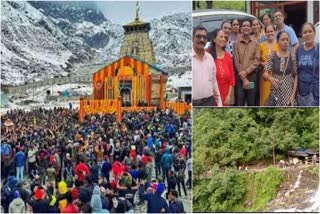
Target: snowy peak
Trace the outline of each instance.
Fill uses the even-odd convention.
[[[94,24],[98,25],[102,23],[107,20],[103,14],[99,11],[93,8],[83,7],[83,2],[78,2],[58,1],[60,2],[54,1],[51,2],[47,1],[29,1],[30,4],[34,7],[38,9],[42,12],[48,16],[55,18],[58,18],[65,19],[73,23],[90,22]]]
[[[165,16],[160,19],[155,19],[151,21],[151,37],[155,46],[155,50],[156,54],[157,62],[165,68],[169,69],[189,68],[190,70],[191,64],[190,52],[191,48],[191,35],[192,27],[191,14],[186,12],[181,12],[179,13]]]
[[[43,76],[50,77],[57,75],[66,75],[66,70],[69,58],[72,54],[69,50],[65,48],[61,42],[56,39],[53,35],[63,35],[63,33],[45,16],[26,2],[1,2],[1,52],[1,67],[2,65],[1,79],[11,83],[12,84],[19,84],[24,82],[28,79],[41,79]]]

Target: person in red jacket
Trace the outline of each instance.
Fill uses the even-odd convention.
[[[132,158],[135,164],[136,162],[136,158],[137,154],[135,145],[132,145],[131,147],[130,154],[129,154],[131,158],[132,156]]]
[[[115,177],[115,180],[118,181],[118,180],[121,176],[123,173],[124,169],[123,164],[119,161],[119,157],[117,156],[116,155],[114,163],[112,165],[112,171]]]
[[[143,166],[146,166],[148,163],[152,163],[153,159],[151,158],[153,157],[147,154],[143,154],[141,159]]]
[[[77,176],[79,181],[83,182],[86,176],[89,175],[90,171],[88,166],[81,160],[80,159],[80,163],[75,167],[74,171]]]
[[[180,150],[180,152],[179,152],[182,157],[185,158],[186,158],[187,154],[187,150],[185,145],[184,144]]]
[[[67,205],[61,212],[62,213],[79,213],[79,207],[71,202],[73,202],[73,199],[71,191],[69,191],[66,193]]]

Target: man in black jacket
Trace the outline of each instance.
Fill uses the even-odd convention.
[[[181,202],[178,198],[178,192],[175,190],[171,190],[173,189],[169,190],[168,198],[169,202],[169,213],[185,213],[184,207],[182,201]]]

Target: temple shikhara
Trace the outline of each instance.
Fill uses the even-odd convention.
[[[136,16],[134,21],[123,26],[125,33],[124,40],[121,46],[120,54],[121,58],[97,71],[93,75],[93,99],[80,99],[80,120],[84,121],[85,114],[106,113],[116,113],[119,122],[121,119],[121,112],[125,110],[128,111],[135,111],[144,110],[149,111],[158,107],[162,109],[169,108],[173,109],[177,114],[182,114],[191,109],[190,105],[184,102],[167,102],[165,99],[165,92],[167,77],[168,73],[155,65],[156,61],[155,57],[153,44],[149,36],[150,27],[150,23],[139,20],[139,8],[137,4],[136,12]]]

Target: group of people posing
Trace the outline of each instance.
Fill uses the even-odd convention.
[[[221,24],[221,28],[214,31],[212,40],[208,42],[208,33],[205,27],[199,26],[195,27],[193,33],[193,42],[192,65],[193,90],[192,94],[193,106],[315,106],[319,106],[319,43],[315,43],[315,26],[311,23],[307,23],[303,24],[301,29],[303,41],[299,41],[294,30],[289,26],[284,23],[284,16],[281,10],[276,10],[273,15],[273,22],[270,14],[265,14],[262,18],[264,27],[257,18],[253,20],[237,20],[225,21]]]
[[[191,189],[191,118],[189,114],[180,117],[170,110],[146,112],[123,112],[122,122],[117,122],[115,114],[96,115],[86,116],[85,123],[79,123],[77,111],[71,109],[59,108],[48,110],[42,108],[28,112],[17,110],[10,111],[1,117],[1,179],[2,183],[1,194],[1,204],[5,213],[22,213],[26,212],[41,213],[127,213],[136,212],[138,207],[144,207],[144,201],[147,201],[147,207],[145,211],[149,213],[179,213],[184,212],[184,202],[177,198],[188,196],[187,189]],[[182,189],[185,196],[182,196]]]

